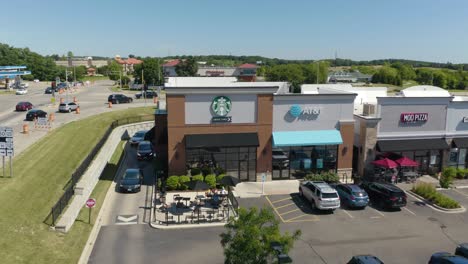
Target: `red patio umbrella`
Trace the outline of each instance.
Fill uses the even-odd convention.
[[[402,158],[396,160],[395,162],[399,164],[402,167],[415,167],[419,166],[419,163],[406,157],[402,157]]]
[[[398,167],[398,164],[395,162],[387,158],[384,158],[384,159],[373,161],[372,164],[373,164],[380,167],[389,168],[394,168]]]

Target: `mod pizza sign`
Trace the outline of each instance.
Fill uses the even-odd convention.
[[[402,113],[400,117],[400,121],[403,123],[423,123],[428,121],[428,113]]]

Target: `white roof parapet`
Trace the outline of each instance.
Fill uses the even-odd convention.
[[[451,97],[450,93],[446,90],[442,88],[434,86],[428,85],[420,85],[418,86],[413,86],[400,91],[400,95],[404,97]]]

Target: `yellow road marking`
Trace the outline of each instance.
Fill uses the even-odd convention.
[[[268,197],[269,196],[265,196],[266,199],[270,204],[273,209],[280,218],[280,219],[284,224],[285,222],[285,221],[274,206],[273,205],[273,204]]]
[[[306,216],[313,216],[314,218],[314,219],[318,220],[318,219],[315,215],[311,215],[303,214],[304,215],[300,215],[296,217],[291,218],[286,220],[288,222],[290,222],[296,219]]]
[[[287,200],[291,199],[291,197],[288,197],[286,198],[274,201],[271,202],[274,203],[275,203]]]
[[[295,210],[291,210],[281,214],[282,215],[288,214],[296,211],[299,211],[299,209],[293,209]]]
[[[286,207],[292,205],[296,204],[294,203],[291,203],[281,206],[275,208],[278,209]]]
[[[467,195],[464,193],[456,189],[453,189],[454,191],[466,197],[468,197],[468,195]]]

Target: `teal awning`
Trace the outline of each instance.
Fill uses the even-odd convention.
[[[316,131],[285,131],[273,132],[273,143],[275,147],[294,146],[302,146],[325,145],[338,145],[343,143],[341,136],[340,131],[336,130],[318,130]]]

